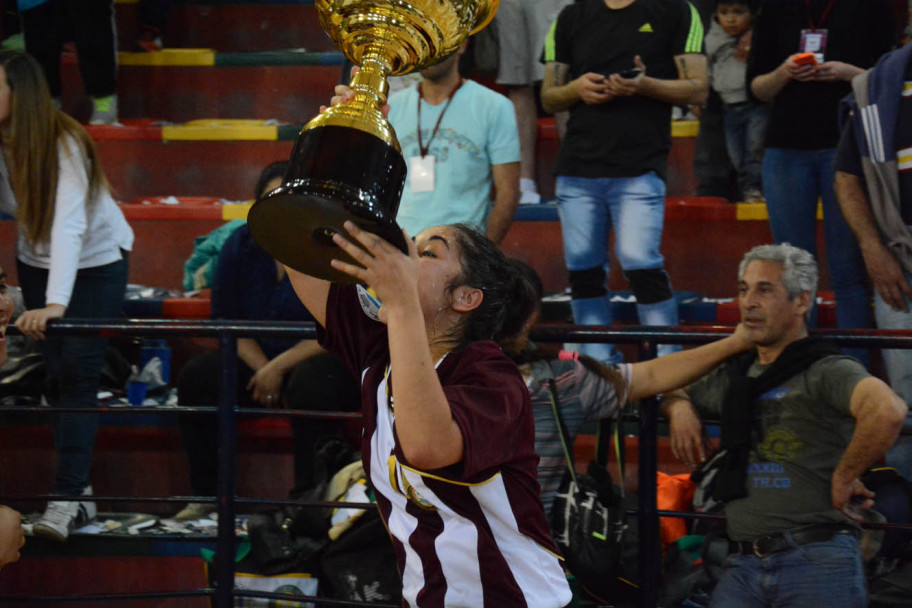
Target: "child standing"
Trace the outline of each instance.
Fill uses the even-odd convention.
[[[724,105],[724,127],[729,157],[738,174],[738,185],[745,202],[762,202],[761,170],[769,112],[767,104],[760,103],[750,97],[746,77],[747,61],[757,0],[717,0],[714,15],[705,42],[711,86],[720,96]]]

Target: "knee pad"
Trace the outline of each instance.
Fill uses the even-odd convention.
[[[605,285],[607,276],[603,266],[589,269],[574,271],[569,271],[569,280],[571,291],[571,295],[573,299],[581,299],[601,297],[607,295],[607,289]]]
[[[653,304],[671,299],[673,294],[667,274],[663,268],[648,269],[625,271],[625,276],[639,304]]]

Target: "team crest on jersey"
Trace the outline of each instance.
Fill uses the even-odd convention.
[[[379,321],[379,310],[382,303],[373,290],[366,288],[359,284],[357,286],[357,291],[358,299],[364,313],[370,318],[376,321]]]
[[[434,505],[420,494],[416,489],[403,478],[404,483],[406,487],[406,496],[412,503],[421,508],[428,511],[436,511],[437,509],[435,505]]]
[[[388,465],[391,485],[395,491],[404,496],[411,502],[420,508],[429,511],[436,511],[437,507],[432,503],[421,495],[408,481],[401,467],[396,460],[395,456],[391,455],[388,460]]]

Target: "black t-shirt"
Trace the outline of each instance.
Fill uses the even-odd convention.
[[[895,46],[895,16],[888,0],[834,0],[827,16],[821,24],[821,18],[830,3],[823,0],[812,0],[810,17],[804,0],[766,0],[755,22],[748,65],[748,81],[774,70],[791,55],[800,52],[801,30],[809,28],[811,23],[828,31],[824,61],[840,61],[866,69],[872,67],[879,57]],[[836,147],[839,138],[838,117],[839,101],[851,91],[849,82],[802,82],[790,81],[773,100],[766,144],[770,147],[803,150],[814,150]]]
[[[906,65],[904,90],[909,92],[904,93],[900,101],[899,114],[894,134],[897,160],[898,164],[899,190],[901,205],[901,214],[906,225],[912,227],[912,62]],[[854,118],[850,117],[844,126],[834,164],[836,170],[858,176],[865,180],[855,131]]]
[[[634,56],[640,55],[649,76],[662,79],[678,79],[674,56],[702,52],[703,29],[699,14],[685,0],[637,0],[621,10],[609,9],[603,0],[583,0],[563,8],[554,29],[553,46],[546,46],[545,60],[570,65],[568,81],[588,72],[610,74],[634,67]],[[670,142],[671,104],[637,95],[593,106],[579,102],[571,108],[567,133],[562,142],[554,174],[589,178],[608,177],[632,177],[655,171],[664,179]]]

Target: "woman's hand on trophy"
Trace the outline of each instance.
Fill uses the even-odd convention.
[[[330,101],[330,106],[320,105],[320,113],[323,113],[329,107],[347,103],[354,99],[354,91],[349,85],[340,84],[335,87],[333,96]],[[380,108],[384,116],[388,117],[390,110],[390,106],[387,102]],[[353,66],[351,70],[350,81],[359,71],[359,66]]]

